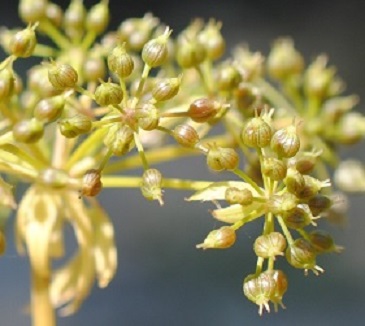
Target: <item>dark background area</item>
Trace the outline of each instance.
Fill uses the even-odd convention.
[[[225,251],[197,251],[194,246],[203,240],[207,233],[219,225],[211,217],[208,210],[214,208],[210,203],[187,204],[183,199],[188,193],[167,191],[165,207],[159,208],[157,204],[144,201],[138,190],[116,190],[103,192],[99,198],[113,218],[119,253],[118,273],[108,288],[101,290],[95,287],[89,297],[75,316],[59,319],[59,326],[89,325],[158,326],[208,325],[213,326],[230,325],[362,325],[365,306],[365,242],[364,195],[352,196],[348,224],[343,227],[326,226],[335,236],[337,242],[347,248],[343,254],[320,257],[317,263],[327,271],[319,277],[312,275],[305,277],[303,272],[282,264],[289,278],[289,289],[283,300],[288,309],[260,317],[257,313],[257,307],[244,297],[241,290],[243,278],[254,270],[256,261],[252,250],[252,244],[262,225],[246,226],[239,234],[239,241],[232,249]],[[280,36],[290,36],[295,40],[296,46],[305,56],[307,62],[317,54],[328,53],[331,65],[337,66],[340,74],[347,84],[348,94],[356,93],[365,99],[365,2],[359,1],[225,1],[173,1],[126,1],[110,0],[112,15],[112,28],[116,28],[123,19],[135,16],[140,17],[146,12],[152,12],[177,33],[195,17],[213,18],[223,21],[223,33],[228,42],[228,49],[241,42],[249,44],[251,49],[267,54],[271,41]],[[0,326],[21,326],[30,324],[28,316],[23,313],[27,306],[29,286],[28,264],[26,259],[18,257],[11,243],[9,250],[0,260]],[[217,180],[218,176],[208,173],[203,163],[204,158],[181,160],[178,165],[168,163],[160,167],[166,177],[181,176],[198,179]],[[0,25],[21,26],[17,13],[17,1],[2,1],[0,3]],[[344,157],[355,156],[364,159],[364,143],[343,151]],[[69,1],[58,1],[64,8]],[[230,174],[224,174],[218,178],[231,178]],[[88,7],[96,1],[84,1]],[[362,101],[358,109],[364,111]]]

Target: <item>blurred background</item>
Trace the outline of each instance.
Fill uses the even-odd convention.
[[[76,315],[59,319],[59,326],[87,325],[91,326],[108,325],[139,326],[258,325],[359,325],[364,323],[365,295],[365,225],[364,208],[365,194],[351,197],[348,223],[342,227],[322,225],[334,234],[337,243],[346,247],[343,254],[320,257],[317,263],[327,271],[319,277],[310,274],[306,278],[301,271],[282,264],[289,279],[289,288],[284,298],[287,309],[259,317],[257,307],[242,295],[242,279],[254,271],[256,262],[251,245],[260,231],[261,225],[245,227],[239,234],[239,240],[232,249],[225,251],[198,251],[194,246],[203,240],[208,232],[218,226],[208,212],[214,207],[208,203],[185,203],[184,198],[190,193],[166,191],[165,206],[161,208],[155,203],[145,201],[138,190],[103,191],[100,200],[113,218],[118,246],[119,271],[108,288],[101,290],[96,287]],[[321,53],[327,53],[330,59],[329,64],[338,67],[339,74],[347,84],[347,94],[354,93],[365,99],[365,2],[336,0],[295,2],[290,0],[272,1],[255,0],[237,1],[194,1],[110,0],[112,19],[111,27],[116,28],[123,19],[140,16],[151,11],[177,33],[195,17],[214,18],[223,22],[223,33],[228,43],[228,50],[238,43],[248,43],[251,49],[267,55],[271,41],[280,36],[291,36],[307,61]],[[29,317],[24,313],[28,303],[29,280],[27,259],[18,257],[11,242],[8,251],[0,260],[0,324],[6,326],[30,325]],[[213,175],[204,167],[204,157],[181,160],[178,165],[169,163],[159,167],[167,178],[175,176],[212,180],[231,178],[229,174]],[[17,16],[17,1],[1,1],[0,2],[0,24],[12,27],[23,26]],[[364,143],[342,151],[344,157],[356,156],[365,160]],[[65,8],[70,1],[56,1]],[[97,2],[84,0],[87,7]],[[361,101],[358,110],[365,110]],[[12,224],[7,232],[12,236]]]

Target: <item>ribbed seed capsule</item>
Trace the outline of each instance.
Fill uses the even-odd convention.
[[[223,37],[220,31],[222,24],[219,22],[215,22],[214,20],[210,20],[206,26],[198,35],[198,39],[205,48],[206,52],[208,58],[212,60],[216,60],[220,58],[224,53],[226,45]]]
[[[115,47],[108,56],[107,61],[108,67],[111,72],[115,73],[118,77],[122,78],[126,78],[127,77],[133,72],[134,66],[134,62],[132,56],[128,54],[125,48],[125,43],[123,43]]]
[[[200,123],[206,122],[213,118],[218,112],[222,105],[220,102],[207,98],[200,98],[191,103],[187,112],[189,117],[194,121]]]
[[[324,271],[320,267],[316,265],[316,258],[317,254],[315,249],[310,242],[302,238],[300,238],[295,240],[293,244],[289,246],[286,251],[286,258],[289,264],[296,268],[305,270],[306,274],[308,270],[312,270],[316,274]]]
[[[103,82],[96,88],[95,93],[95,102],[101,106],[116,105],[117,105],[122,101],[123,97],[123,93],[122,88],[118,84],[110,82]]]
[[[54,88],[62,90],[69,88],[72,88],[76,86],[78,79],[78,75],[76,71],[71,65],[67,64],[52,62],[51,61],[51,65],[48,71],[48,77],[50,82]]]
[[[136,116],[138,119],[138,125],[141,129],[146,130],[153,130],[157,128],[159,124],[159,114],[158,110],[155,105],[154,105],[150,103],[145,103],[141,107],[136,109]]]
[[[262,235],[257,238],[254,243],[254,249],[255,253],[258,257],[267,258],[272,258],[278,255],[284,255],[284,251],[286,247],[286,241],[284,237],[281,233],[277,232],[272,232],[266,235]]]
[[[234,170],[238,165],[239,161],[239,157],[237,153],[234,149],[230,148],[225,148],[214,146],[212,146],[209,150],[207,154],[207,164],[210,169],[217,172],[225,170]]]
[[[284,179],[286,175],[287,169],[286,164],[282,161],[275,158],[266,157],[268,158],[264,158],[262,166],[262,173],[267,176],[271,179],[275,181],[280,181]]]
[[[174,128],[173,132],[173,136],[177,142],[181,145],[185,147],[192,148],[194,148],[196,144],[200,141],[200,138],[197,132],[192,126],[185,124],[181,125],[178,125]]]
[[[7,68],[3,68],[5,69],[0,70],[0,100],[4,100],[9,98],[13,93],[15,86],[15,78],[12,69]]]
[[[85,133],[89,132],[91,130],[92,124],[91,120],[86,116],[84,115],[78,114],[70,118],[61,119],[58,123],[59,123],[59,127],[61,134],[67,138],[73,138]]]
[[[205,239],[203,243],[196,245],[196,248],[200,249],[225,249],[230,247],[235,243],[236,239],[236,234],[235,230],[228,226],[224,226],[219,229],[211,231]]]
[[[104,144],[111,150],[113,154],[118,156],[126,154],[131,149],[133,145],[134,135],[133,130],[127,125],[121,125],[113,124],[109,129],[107,134],[104,139]]]
[[[152,92],[151,92],[154,99],[159,102],[162,101],[166,101],[174,97],[178,92],[180,87],[181,81],[181,76],[177,78],[171,78],[163,80],[159,82],[153,87]]]
[[[90,8],[90,9],[87,14],[86,19],[86,28],[90,31],[94,32],[95,34],[99,35],[104,32],[108,25],[110,17],[109,18],[109,13],[108,4],[109,0],[102,0],[97,4]]]
[[[282,216],[287,227],[294,229],[301,229],[311,224],[312,220],[312,216],[310,211],[307,205],[303,204],[299,204],[294,208],[290,210],[286,211],[282,213]]]
[[[275,310],[277,310],[277,305],[279,304],[284,307],[282,303],[282,298],[286,291],[288,283],[285,275],[282,271],[278,270],[268,270],[258,275],[252,274],[245,278],[243,285],[243,290],[245,295],[249,300],[253,302],[259,306],[259,314],[262,315],[264,308],[267,312],[271,312],[270,311],[269,301],[273,302],[275,306]]]
[[[289,167],[287,171],[287,174],[284,180],[284,184],[285,184],[289,192],[295,195],[299,193],[304,189],[305,185],[305,181],[303,175],[298,172],[295,168],[291,167]]]
[[[296,155],[300,148],[300,139],[297,133],[297,129],[295,125],[291,125],[286,128],[280,129],[275,132],[272,137],[271,142],[271,147],[274,152],[280,157],[288,158],[293,157]]]
[[[98,195],[102,189],[101,175],[99,170],[95,169],[87,170],[83,177],[82,182],[81,195],[85,196],[89,196],[92,197]]]
[[[147,169],[143,174],[142,178],[141,191],[144,197],[149,200],[157,200],[161,206],[162,204],[163,206],[162,191],[161,187],[162,183],[162,176],[160,172],[156,169]]]
[[[48,123],[54,121],[60,117],[63,111],[65,104],[65,97],[62,95],[52,97],[43,99],[36,104],[34,111],[34,115],[37,119],[46,123]]]
[[[244,127],[241,133],[241,138],[244,144],[247,146],[255,148],[262,148],[268,146],[270,143],[272,135],[272,130],[270,125],[261,117],[255,117],[250,120]]]
[[[34,50],[37,43],[37,40],[36,35],[34,30],[35,30],[36,25],[32,25],[34,26],[29,26],[26,28],[16,33],[10,41],[9,46],[10,52],[17,57],[26,58],[32,55]]]
[[[34,23],[41,20],[45,15],[48,0],[21,0],[19,4],[19,14],[22,20],[26,23]]]
[[[329,233],[321,230],[315,230],[310,233],[309,234],[309,240],[311,244],[314,248],[318,254],[325,253],[334,252],[338,252],[342,251],[343,248],[339,246],[336,246],[332,237]]]
[[[298,198],[304,199],[308,199],[316,195],[321,189],[325,187],[329,187],[331,184],[329,180],[321,181],[315,178],[308,175],[304,175],[303,177],[304,181],[304,185],[302,189],[299,190],[294,193]]]
[[[239,84],[242,80],[242,78],[238,70],[233,65],[231,62],[227,62],[229,63],[225,64],[218,69],[216,78],[217,80],[217,85],[220,90],[225,91],[231,91],[237,88]]]
[[[33,118],[33,119],[26,120],[22,120],[16,123],[13,127],[13,135],[15,140],[24,143],[33,143],[37,141],[43,136],[44,130],[43,124],[39,121],[37,119]]]
[[[167,42],[169,37],[172,32],[173,31],[168,28],[167,27],[164,33],[158,37],[149,41],[144,45],[141,56],[143,60],[148,66],[152,68],[160,66],[165,63],[168,57],[168,46]]]
[[[317,194],[309,199],[307,205],[308,203],[309,209],[310,209],[313,216],[318,216],[327,210],[332,206],[333,202],[330,198],[326,196],[321,194]]]
[[[239,189],[235,187],[228,187],[225,192],[225,199],[229,204],[233,204],[250,205],[253,201],[253,196],[252,192],[248,189]]]

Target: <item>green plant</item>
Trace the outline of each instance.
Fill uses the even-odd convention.
[[[19,31],[3,31],[1,37],[3,47],[10,55],[1,62],[0,91],[2,121],[0,141],[0,169],[4,176],[2,181],[3,205],[9,208],[16,208],[9,183],[25,182],[30,186],[18,205],[16,220],[17,244],[20,252],[27,252],[30,258],[32,278],[32,316],[34,325],[53,325],[55,321],[53,309],[63,305],[61,313],[70,314],[77,310],[96,279],[101,287],[107,286],[116,270],[116,252],[111,221],[94,197],[105,187],[127,188],[140,187],[143,197],[163,204],[163,189],[185,189],[196,191],[188,200],[211,201],[218,207],[211,213],[226,225],[209,233],[199,248],[228,248],[234,244],[237,231],[247,223],[260,219],[264,221],[262,233],[253,244],[258,263],[254,272],[244,280],[243,291],[249,299],[259,305],[259,312],[269,309],[269,303],[280,306],[287,287],[286,275],[274,266],[282,254],[293,267],[316,273],[323,271],[315,261],[319,254],[341,250],[329,235],[314,229],[320,216],[331,215],[331,195],[328,168],[338,166],[337,145],[353,143],[361,139],[364,133],[364,119],[359,113],[348,112],[358,103],[356,96],[342,96],[342,84],[324,56],[320,56],[307,66],[290,39],[282,39],[276,42],[267,58],[246,48],[237,48],[231,59],[220,60],[225,50],[225,42],[220,32],[221,24],[212,20],[206,23],[197,19],[174,39],[171,31],[150,14],[123,22],[116,33],[109,33],[102,37],[108,22],[107,0],[86,11],[81,1],[75,0],[64,13],[55,5],[44,0],[20,1],[20,15],[28,27]],[[205,155],[208,167],[214,171],[232,171],[232,180],[221,182],[165,178],[153,165],[188,155]],[[64,256],[63,229],[65,223],[71,223],[80,248],[65,265],[56,271],[51,268],[52,260]],[[30,69],[24,90],[16,73],[16,61],[32,55],[51,59]],[[123,176],[127,169],[143,167],[143,174],[135,177]],[[37,41],[37,34],[48,36],[55,44],[46,46]],[[223,126],[223,134],[211,137],[211,132],[218,124]],[[222,208],[217,201],[225,201],[229,205]],[[239,161],[244,156],[246,167]]]

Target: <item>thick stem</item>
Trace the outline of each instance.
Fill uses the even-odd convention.
[[[51,302],[49,292],[49,284],[50,286],[49,278],[44,278],[43,276],[37,275],[33,270],[31,276],[31,306],[32,326],[56,326],[55,314]]]

